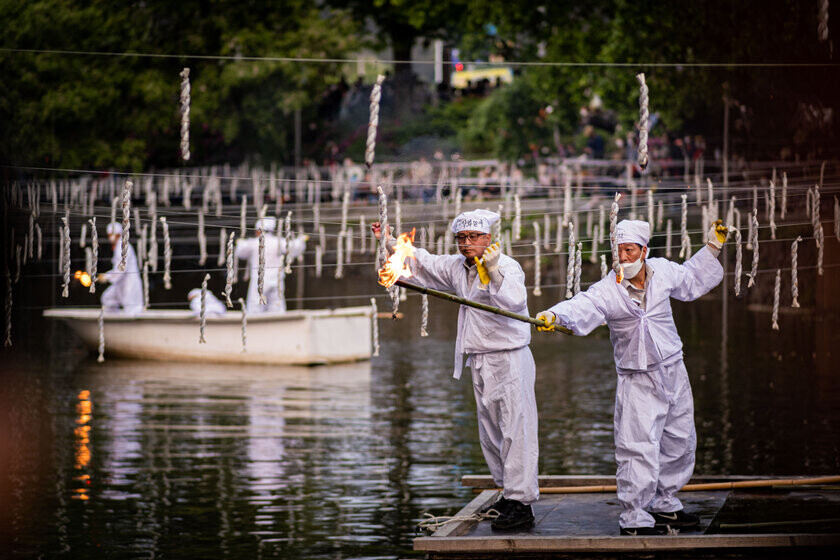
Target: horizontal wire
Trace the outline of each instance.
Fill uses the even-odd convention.
[[[479,61],[447,61],[384,59],[367,57],[345,58],[313,57],[248,56],[240,55],[207,55],[183,54],[127,52],[90,51],[49,49],[30,49],[6,47],[0,47],[0,52],[35,54],[144,58],[203,60],[216,60],[260,62],[343,63],[371,62],[378,64],[441,64],[453,66],[460,63],[470,65],[494,67],[512,66],[527,67],[607,67],[630,68],[813,68],[838,67],[840,64],[828,62],[802,63],[792,62],[771,62],[755,63],[733,62],[582,62],[560,61],[509,61],[501,62]]]

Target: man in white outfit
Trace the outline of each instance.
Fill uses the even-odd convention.
[[[529,526],[534,520],[531,504],[539,499],[537,413],[534,389],[535,367],[530,348],[530,326],[526,323],[466,306],[460,306],[455,347],[454,378],[460,378],[465,359],[471,370],[478,417],[480,443],[487,464],[496,484],[503,489],[503,497],[492,506],[501,513],[491,526],[498,530],[509,530]],[[491,245],[491,227],[501,217],[487,209],[461,213],[452,223],[460,255],[433,255],[420,248],[415,249],[415,259],[410,263],[415,282],[431,288],[450,291],[461,297],[524,315],[528,314],[524,272],[515,260],[501,253],[498,243]],[[374,223],[373,230],[379,237],[379,223]]]
[[[250,279],[247,297],[247,305],[248,313],[275,312],[286,312],[286,301],[279,292],[279,287],[284,280],[285,274],[284,270],[287,259],[295,259],[304,252],[307,236],[300,236],[290,241],[288,248],[285,239],[279,239],[274,233],[277,222],[275,217],[266,217],[258,220],[255,224],[255,238],[237,240],[235,255],[238,260],[247,260],[250,271]],[[261,230],[264,234],[264,271],[263,294],[266,304],[260,304],[258,284],[259,268],[259,237]]]
[[[122,228],[119,223],[113,222],[107,225],[108,238],[113,251],[111,260],[112,269],[103,275],[103,279],[111,284],[103,293],[101,297],[101,302],[106,311],[113,312],[121,310],[127,314],[134,315],[140,314],[143,310],[144,305],[142,284],[136,255],[133,248],[129,242],[127,249],[125,270],[118,269],[122,258]]]
[[[692,527],[700,523],[697,516],[685,512],[676,494],[689,480],[694,469],[696,442],[692,391],[683,359],[682,344],[673,319],[669,298],[692,302],[718,285],[723,277],[723,269],[717,258],[728,233],[719,220],[710,227],[708,244],[682,265],[663,258],[647,258],[650,227],[646,221],[624,220],[617,225],[615,239],[624,273],[624,279],[618,284],[614,271],[585,291],[537,315],[550,327],[537,330],[552,330],[555,323],[570,328],[576,335],[586,335],[605,322],[609,328],[618,376],[614,420],[617,472],[617,495],[624,509],[619,518],[621,535],[642,535],[663,534],[667,527]]]

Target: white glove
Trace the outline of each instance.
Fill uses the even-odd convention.
[[[499,270],[499,262],[501,254],[500,243],[494,243],[487,248],[483,254],[482,259],[481,258],[483,265],[486,270],[491,282],[498,285],[502,283],[503,277]]]

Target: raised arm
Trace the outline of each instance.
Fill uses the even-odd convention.
[[[455,255],[433,255],[424,249],[416,248],[414,254],[415,258],[410,260],[410,267],[414,277],[408,280],[434,289],[453,291],[455,288],[453,276],[453,271],[457,271],[462,265],[463,259]]]
[[[667,261],[667,268],[671,286],[671,297],[681,301],[692,301],[706,294],[719,284],[724,276],[723,268],[717,258],[718,251],[708,246],[704,246],[682,265],[672,261]]]

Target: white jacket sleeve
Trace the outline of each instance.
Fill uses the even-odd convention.
[[[433,255],[421,248],[416,248],[414,254],[415,258],[410,265],[415,281],[425,286],[433,289],[455,291],[455,283],[453,277],[453,270],[462,265],[459,257],[455,255]]]
[[[252,238],[248,239],[241,239],[237,240],[234,253],[236,258],[240,260],[249,260],[255,252],[257,245]]]
[[[703,247],[682,265],[672,261],[668,261],[668,270],[672,286],[671,297],[681,301],[691,301],[697,299],[710,291],[720,283],[723,277],[723,267],[708,247]]]
[[[305,252],[306,241],[304,236],[300,236],[290,241],[290,242],[286,248],[286,253],[287,259],[295,259]]]
[[[587,290],[579,293],[572,298],[559,303],[549,309],[557,318],[558,323],[572,330],[575,335],[583,336],[587,335],[606,321],[604,301],[602,288],[596,283]]]
[[[507,256],[502,255],[503,261],[500,265],[499,271],[503,279],[500,284],[491,281],[489,285],[489,293],[493,304],[503,309],[510,310],[519,310],[526,306],[527,300],[527,293],[525,285],[525,276],[524,272],[518,264]]]

